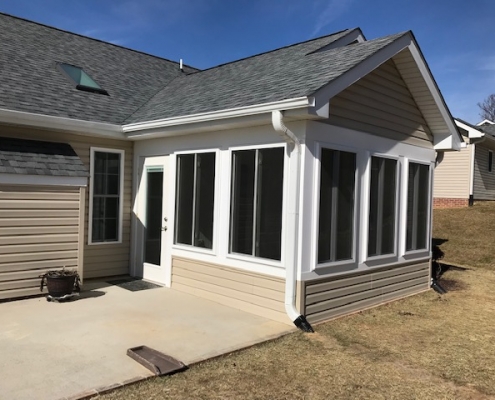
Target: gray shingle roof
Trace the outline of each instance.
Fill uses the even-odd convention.
[[[127,123],[140,122],[240,107],[312,95],[319,89],[359,64],[367,58],[405,34],[403,33],[365,42],[323,51],[314,52],[343,36],[350,31],[345,31],[340,33],[305,42],[224,65],[177,78],[171,82],[135,113],[126,120]]]
[[[85,177],[89,176],[88,171],[81,160],[69,144],[52,142],[37,141],[12,138],[6,138],[0,137],[0,174],[4,173],[9,174],[38,175],[50,176],[73,177]]]
[[[495,125],[493,124],[486,123],[486,124],[480,126],[476,126],[475,128],[492,136],[495,136]]]
[[[173,79],[182,74],[177,63],[114,45],[0,13],[0,108],[77,119],[120,124],[158,91]],[[77,90],[73,84],[56,67],[57,61],[81,67],[104,89],[108,91],[109,96]],[[186,73],[197,70],[186,67]]]

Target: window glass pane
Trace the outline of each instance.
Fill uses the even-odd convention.
[[[429,189],[429,166],[415,163],[409,163],[408,187],[407,221],[406,240],[406,250],[427,249],[428,225],[428,217],[429,201],[428,197]]]
[[[355,153],[326,149],[322,149],[321,156],[320,195],[319,226],[318,251],[318,263],[352,259],[354,235],[354,207],[355,185],[356,157]]]
[[[94,88],[101,89],[99,85],[84,72],[81,68],[67,64],[59,64],[60,66],[67,74],[76,84]]]
[[[255,166],[256,150],[243,150],[234,152],[232,156],[233,171],[232,175],[231,226],[231,235],[230,239],[231,245],[231,252],[253,255],[253,225],[255,170]]]
[[[195,214],[195,219],[194,246],[212,249],[213,240],[213,229],[214,207],[215,177],[215,153],[198,153],[196,165],[196,185]]]
[[[194,175],[195,154],[187,154],[177,156],[177,181],[176,185],[177,189],[176,206],[176,221],[175,242],[178,243],[187,244],[191,245],[193,239],[192,235],[193,231],[193,217]]]
[[[92,222],[92,238],[93,242],[100,242],[104,241],[104,220],[99,218],[94,218]]]
[[[255,256],[277,260],[281,260],[281,240],[282,218],[283,186],[284,148],[270,148],[268,149],[259,149],[259,155],[257,188],[256,227],[256,243]]]
[[[352,258],[352,254],[354,225],[354,201],[355,179],[355,173],[356,165],[355,154],[347,152],[340,152],[338,195],[337,229],[336,236],[336,261],[348,259]]]
[[[371,170],[370,195],[369,226],[368,256],[373,256],[393,253],[395,246],[395,210],[396,188],[396,177],[397,161],[378,157],[372,157]]]

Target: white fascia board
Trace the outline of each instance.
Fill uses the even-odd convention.
[[[478,126],[486,124],[495,124],[495,122],[493,122],[487,119],[484,119],[484,120],[476,124]]]
[[[306,109],[315,106],[314,98],[308,97],[298,97],[300,98],[290,99],[256,105],[195,114],[187,116],[182,116],[163,119],[153,121],[128,124],[123,126],[123,132],[127,134],[137,132],[136,139],[140,132],[147,133],[144,131],[183,126],[192,124],[209,123],[213,121],[223,120],[244,117],[269,113],[276,110],[283,110]]]
[[[84,177],[53,176],[39,175],[10,174],[9,174],[0,174],[0,184],[8,185],[12,185],[47,186],[70,186],[83,187],[87,186],[88,178]]]
[[[0,123],[4,123],[9,125],[22,126],[68,132],[82,135],[93,136],[100,136],[123,140],[127,139],[124,134],[120,125],[80,120],[62,117],[51,116],[39,114],[17,111],[4,109],[0,109]]]
[[[449,148],[445,148],[446,143],[445,138],[445,132],[433,133],[434,139],[434,146],[435,150],[443,151],[448,150],[455,150],[457,151],[461,149],[462,138],[456,126],[440,91],[415,40],[411,34],[411,42],[409,46],[409,49],[429,90],[448,129],[451,136]]]
[[[467,131],[468,133],[468,137],[471,139],[481,138],[485,136],[485,133],[471,127],[472,126],[467,125],[460,121],[456,119],[454,119],[456,125],[461,128]]]

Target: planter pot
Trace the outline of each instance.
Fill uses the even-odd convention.
[[[60,297],[71,294],[73,292],[76,276],[77,275],[67,275],[65,276],[51,276],[53,277],[47,276],[46,279],[46,284],[49,295],[53,297]]]

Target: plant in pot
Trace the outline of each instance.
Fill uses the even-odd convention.
[[[61,270],[51,270],[39,276],[41,277],[40,291],[43,291],[43,287],[46,285],[49,294],[48,299],[53,298],[68,298],[74,291],[79,292],[80,290],[80,278],[76,270],[72,269],[65,269],[65,267]]]

